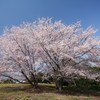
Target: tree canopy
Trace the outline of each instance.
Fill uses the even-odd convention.
[[[9,29],[9,28],[5,29],[3,34],[0,38],[0,62],[1,64],[0,69],[0,73],[2,74],[6,74],[12,72],[16,72],[21,73],[21,77],[23,76],[27,79],[30,84],[33,84],[30,79],[30,76],[32,76],[36,83],[36,75],[40,72],[47,73],[52,76],[56,81],[58,77],[66,77],[75,78],[82,77],[91,78],[95,79],[96,77],[100,77],[100,73],[96,73],[90,70],[90,68],[95,67],[100,67],[100,38],[98,37],[95,38],[94,35],[96,32],[95,28],[89,27],[84,30],[81,26],[80,22],[76,22],[76,23],[70,25],[66,25],[59,21],[52,22],[52,18],[43,18],[31,23],[24,23],[19,26],[13,26],[13,27]]]

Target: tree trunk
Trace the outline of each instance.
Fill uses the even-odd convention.
[[[24,72],[22,69],[21,72],[27,80],[29,83],[29,85],[30,83],[33,88],[34,86],[34,85]]]
[[[59,79],[58,77],[55,83],[56,87],[56,89],[60,92],[61,92],[63,88],[63,78],[59,77]]]
[[[75,80],[73,78],[72,80],[74,84],[74,86],[77,86]]]
[[[36,74],[35,76],[31,71],[32,79],[33,77],[34,87],[37,88],[38,88],[38,79],[36,78]]]

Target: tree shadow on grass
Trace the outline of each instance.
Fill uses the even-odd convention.
[[[68,95],[79,96],[100,96],[100,87],[96,86],[90,87],[80,87],[72,86],[64,87],[62,91],[60,92],[54,88],[56,87],[54,86],[47,86],[43,85],[43,86],[40,85],[39,89],[34,90],[35,93],[55,93],[64,95]]]
[[[47,86],[49,85],[44,86],[46,85],[40,85],[38,89],[34,89],[30,88],[31,89],[26,89],[26,92],[31,93],[55,93],[65,95],[81,96],[100,96],[100,87],[97,86],[93,87],[80,87],[72,86],[64,87],[64,89],[60,92],[54,88],[56,87],[54,86],[49,86],[51,85]]]

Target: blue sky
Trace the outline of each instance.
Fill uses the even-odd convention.
[[[97,31],[96,36],[100,36],[100,0],[0,0],[0,33],[1,35],[5,26],[11,27],[13,25],[17,26],[21,24],[23,21],[32,22],[38,18],[45,17],[52,17],[54,21],[55,20],[62,20],[63,23],[67,24],[71,24],[78,21],[81,21],[82,26],[85,28],[91,25],[96,29],[98,29],[98,33]]]

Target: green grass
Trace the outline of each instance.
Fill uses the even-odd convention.
[[[100,100],[100,96],[95,96],[95,95],[90,93],[90,95],[87,95],[83,93],[79,93],[76,89],[76,92],[74,87],[72,87],[65,88],[65,90],[60,93],[56,90],[55,91],[55,87],[54,84],[39,84],[40,88],[41,89],[34,89],[28,84],[0,84],[0,100]]]

